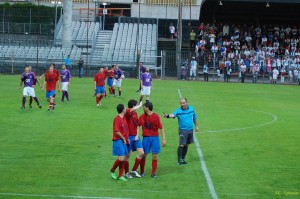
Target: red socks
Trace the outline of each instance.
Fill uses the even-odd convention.
[[[119,175],[118,176],[119,178],[123,176],[124,169],[125,163],[125,161],[120,161],[119,168]]]
[[[52,109],[53,108],[53,104],[55,103],[51,102],[50,101],[49,108]]]
[[[152,170],[151,174],[153,175],[156,174],[157,164],[158,164],[158,160],[152,160]]]
[[[136,158],[135,161],[135,163],[132,169],[134,171],[136,171],[141,162],[141,159]]]
[[[101,100],[103,97],[103,95],[100,95],[98,98],[96,95],[96,104],[99,104]]]
[[[110,171],[113,172],[115,172],[115,169],[119,166],[120,162],[120,161],[118,158],[114,163]]]
[[[141,159],[140,166],[140,174],[143,174],[144,172],[145,165],[146,161],[146,159]]]

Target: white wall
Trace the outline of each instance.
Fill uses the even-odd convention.
[[[178,19],[178,6],[152,6],[141,4],[140,7],[140,17],[153,18],[172,19]],[[192,20],[198,20],[200,16],[200,5],[198,6],[194,6],[188,7],[184,6],[182,9],[182,19],[190,19],[190,16]],[[137,3],[133,3],[131,9],[131,17],[138,17],[139,15],[139,6]]]

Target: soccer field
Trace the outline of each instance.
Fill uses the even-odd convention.
[[[91,198],[95,199],[106,198],[112,199],[119,198],[190,198],[251,199],[300,198],[300,158],[299,154],[300,128],[299,120],[300,116],[300,86],[292,85],[251,84],[160,80],[154,80],[151,97],[154,107],[154,112],[161,114],[174,112],[179,106],[179,94],[188,99],[189,104],[195,108],[198,118],[200,132],[195,134],[196,142],[190,147],[186,158],[190,165],[177,166],[178,127],[176,119],[162,119],[166,134],[167,144],[159,154],[157,179],[150,178],[151,166],[151,156],[147,157],[145,177],[131,179],[127,182],[113,180],[110,176],[110,169],[116,157],[112,156],[112,121],[117,114],[116,105],[121,102],[126,105],[129,99],[138,99],[139,95],[135,92],[138,87],[138,80],[124,79],[122,97],[108,97],[103,99],[101,108],[96,107],[93,88],[93,78],[73,78],[69,87],[70,103],[60,103],[61,92],[57,94],[57,108],[50,112],[45,97],[45,92],[36,87],[36,94],[44,108],[39,109],[34,101],[32,110],[28,108],[29,99],[27,97],[26,110],[21,110],[22,89],[18,90],[20,76],[0,75],[1,100],[0,107],[0,198]],[[130,162],[130,169],[137,154],[133,152]],[[137,114],[142,114],[142,108]]]

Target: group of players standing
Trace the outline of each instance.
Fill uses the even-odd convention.
[[[147,154],[152,153],[152,161],[151,178],[157,178],[156,174],[158,163],[158,155],[161,149],[159,131],[162,137],[162,147],[166,146],[166,138],[163,126],[159,115],[153,112],[153,105],[149,98],[152,86],[152,77],[149,72],[149,68],[140,63],[140,69],[141,73],[139,89],[136,91],[141,93],[139,101],[132,99],[128,101],[128,108],[123,104],[118,104],[116,108],[118,113],[113,122],[113,134],[112,139],[113,143],[112,150],[112,154],[119,157],[115,161],[110,171],[113,179],[117,179],[123,181],[127,181],[134,176],[139,178],[144,176]],[[55,70],[55,65],[51,64],[48,70],[39,78],[31,71],[31,67],[26,67],[24,72],[21,77],[20,89],[24,82],[22,105],[22,109],[25,109],[26,96],[32,97],[41,109],[42,107],[35,95],[34,88],[37,82],[43,90],[46,85],[46,97],[49,102],[49,106],[48,110],[53,110],[55,107],[55,95],[57,83],[58,83],[58,92],[60,92],[60,80],[62,83],[62,97],[61,101],[64,102],[64,96],[69,102],[68,85],[70,84],[71,76],[70,72],[64,64],[61,71]],[[196,126],[196,130],[198,130],[197,118],[193,108],[187,105],[187,101],[185,98],[181,100],[181,107],[172,114],[164,114],[164,118],[178,117],[179,127],[180,144],[178,148],[178,165],[188,164],[184,159],[187,152],[187,145],[193,143],[193,133],[194,123]],[[124,76],[123,71],[114,64],[110,70],[106,67],[100,68],[98,73],[94,77],[94,85],[97,107],[101,105],[101,100],[106,94],[105,83],[106,77],[110,95],[115,96],[115,87],[117,87],[119,92],[120,97],[122,94],[121,87]],[[131,151],[138,151],[132,171],[129,171],[129,160]],[[145,112],[138,117],[137,110],[142,107]],[[139,127],[142,127],[142,132],[143,140],[141,141],[139,135]],[[45,82],[42,86],[39,81],[45,75]],[[118,177],[114,172],[119,166],[119,172]],[[146,96],[146,101],[143,105],[143,97]],[[30,106],[31,108],[32,99],[30,99]],[[140,166],[140,172],[136,171]]]
[[[55,68],[55,64],[50,64],[50,66],[46,73],[44,74],[39,78],[37,78],[36,74],[35,73],[31,71],[31,66],[27,66],[21,76],[21,79],[19,89],[20,89],[24,82],[23,96],[22,101],[22,105],[21,109],[25,110],[26,98],[29,95],[30,99],[29,107],[32,108],[32,98],[34,99],[39,107],[39,108],[43,108],[35,94],[35,90],[34,89],[36,85],[36,83],[38,83],[41,89],[44,90],[46,86],[46,97],[49,102],[49,105],[48,110],[51,111],[55,108],[55,101],[57,82],[58,84],[58,92],[60,92],[60,86],[62,89],[62,97],[61,101],[64,102],[64,98],[66,97],[67,102],[69,102],[69,98],[68,87],[70,85],[71,75],[70,71],[67,69],[65,65],[62,65],[62,69],[59,71]],[[45,81],[43,85],[42,86],[38,79],[41,79],[45,76]],[[61,87],[60,85],[59,81],[61,81]]]
[[[106,84],[105,82],[107,78],[107,84],[109,92],[110,95],[115,96],[116,96],[115,88],[118,88],[118,96],[121,97],[122,95],[122,79],[124,79],[125,78],[124,73],[118,66],[119,65],[112,65],[111,69],[108,69],[108,67],[102,67],[100,68],[98,73],[94,76],[94,87],[97,107],[100,107],[102,98],[107,95],[106,90]],[[139,66],[140,68],[141,73],[140,82],[140,86],[137,92],[140,92],[141,96],[140,95],[140,100],[141,102],[143,98],[145,95],[147,100],[148,100],[151,92],[152,84],[152,77],[150,73],[149,72],[149,68],[144,66],[141,62]]]
[[[134,176],[139,178],[144,176],[147,154],[152,153],[152,164],[151,177],[155,178],[158,162],[158,155],[160,151],[160,142],[159,131],[162,136],[162,147],[166,146],[166,139],[163,126],[161,121],[159,115],[153,112],[153,105],[150,101],[149,98],[152,86],[152,77],[149,72],[149,68],[143,66],[143,63],[140,63],[140,72],[141,72],[139,89],[136,91],[141,93],[139,101],[132,99],[128,101],[128,108],[126,108],[124,104],[118,104],[116,108],[118,113],[113,122],[113,134],[112,141],[113,139],[112,154],[118,157],[113,164],[113,165],[110,171],[113,179],[117,179],[123,181],[127,181]],[[132,151],[137,151],[138,153],[131,171],[129,171],[129,158]],[[136,111],[143,106],[144,113],[139,118]],[[142,133],[143,139],[141,142],[139,135],[139,126],[142,126]],[[119,168],[119,172],[118,176],[114,173],[118,166]],[[142,105],[143,96],[146,96],[146,102]],[[140,174],[137,170],[140,165]],[[125,169],[125,177],[123,175]]]
[[[116,108],[118,113],[113,122],[112,151],[112,155],[117,156],[110,170],[112,178],[117,180],[126,181],[134,176],[138,178],[144,177],[147,154],[152,153],[151,172],[151,178],[157,178],[158,156],[161,150],[161,146],[166,147],[166,138],[164,128],[159,115],[153,111],[153,105],[149,98],[152,85],[152,78],[148,68],[140,64],[140,69],[141,73],[140,80],[140,88],[136,91],[141,93],[139,104],[136,100],[132,99],[128,101],[128,107],[126,108],[124,104],[118,104]],[[171,114],[164,114],[163,118],[178,118],[179,128],[179,136],[180,140],[177,152],[178,160],[177,165],[186,165],[185,157],[187,153],[189,144],[193,143],[193,134],[194,124],[196,127],[196,131],[198,131],[198,126],[197,117],[193,108],[187,104],[187,99],[183,97],[180,101],[181,107]],[[129,159],[132,151],[137,151],[137,155],[135,159],[134,164],[130,172],[129,167]],[[138,118],[137,110],[143,106],[143,113]],[[139,126],[142,130],[142,141],[140,140],[139,133]],[[147,95],[146,102],[142,105],[143,96]],[[159,134],[161,134],[162,140],[162,145],[160,142]],[[115,172],[119,166],[119,172],[117,176]],[[140,166],[140,172],[136,171]]]

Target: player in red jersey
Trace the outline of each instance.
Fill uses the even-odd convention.
[[[54,109],[55,108],[54,99],[54,95],[56,91],[56,87],[57,83],[59,80],[59,76],[58,74],[54,72],[54,68],[52,67],[51,66],[45,76],[45,82],[43,88],[43,90],[46,85],[46,98],[50,101],[48,110],[50,111]],[[58,92],[60,92],[60,84],[58,84]]]
[[[98,108],[101,104],[101,100],[105,94],[105,82],[107,70],[106,73],[103,68],[100,68],[98,73],[94,76],[94,88],[96,96],[96,104]]]
[[[113,65],[109,71],[108,69],[107,76],[107,83],[109,91],[109,92],[112,96],[113,92],[113,84],[114,74]]]
[[[129,130],[129,134],[130,148],[128,155],[128,160],[132,151],[137,151],[138,154],[137,154],[134,165],[131,172],[129,174],[129,162],[125,160],[125,174],[127,178],[132,178],[131,174],[135,176],[140,178],[141,177],[139,173],[137,171],[138,166],[139,166],[144,154],[142,143],[139,136],[138,115],[136,112],[136,110],[142,107],[142,102],[138,105],[137,106],[137,101],[133,99],[132,99],[128,101],[128,107],[126,110],[125,118],[127,122]]]
[[[46,70],[46,73],[42,74],[39,78],[39,79],[43,78],[46,74],[50,72],[50,68],[53,68],[53,73],[57,74],[58,77],[60,77],[59,71],[55,68],[55,64],[53,63],[51,63],[48,70]],[[55,106],[55,101],[56,93],[54,93],[53,98],[54,104]],[[61,84],[59,82],[59,78],[58,80],[58,84]]]
[[[160,141],[159,134],[159,130],[162,136],[162,147],[166,146],[166,139],[163,126],[160,119],[159,115],[153,112],[153,107],[152,103],[149,101],[143,105],[144,113],[139,118],[139,126],[142,126],[142,129],[143,141],[142,141],[144,152],[145,153],[141,161],[140,166],[140,172],[141,176],[144,176],[144,171],[146,160],[147,154],[151,152],[150,151],[151,149],[152,155],[152,168],[151,177],[156,178],[156,173],[158,162],[158,154],[160,151]]]
[[[110,171],[111,171],[111,175],[113,179],[116,179],[124,181],[128,181],[123,175],[125,165],[125,161],[127,161],[127,157],[129,149],[129,138],[128,140],[129,134],[127,122],[125,118],[125,114],[126,110],[125,106],[123,104],[119,104],[117,105],[117,109],[118,115],[114,118],[113,125],[113,139],[112,137],[113,144],[112,153],[114,156],[118,156],[117,160],[115,160],[115,161]],[[116,176],[115,171],[115,170],[119,165],[119,173],[118,177]]]

